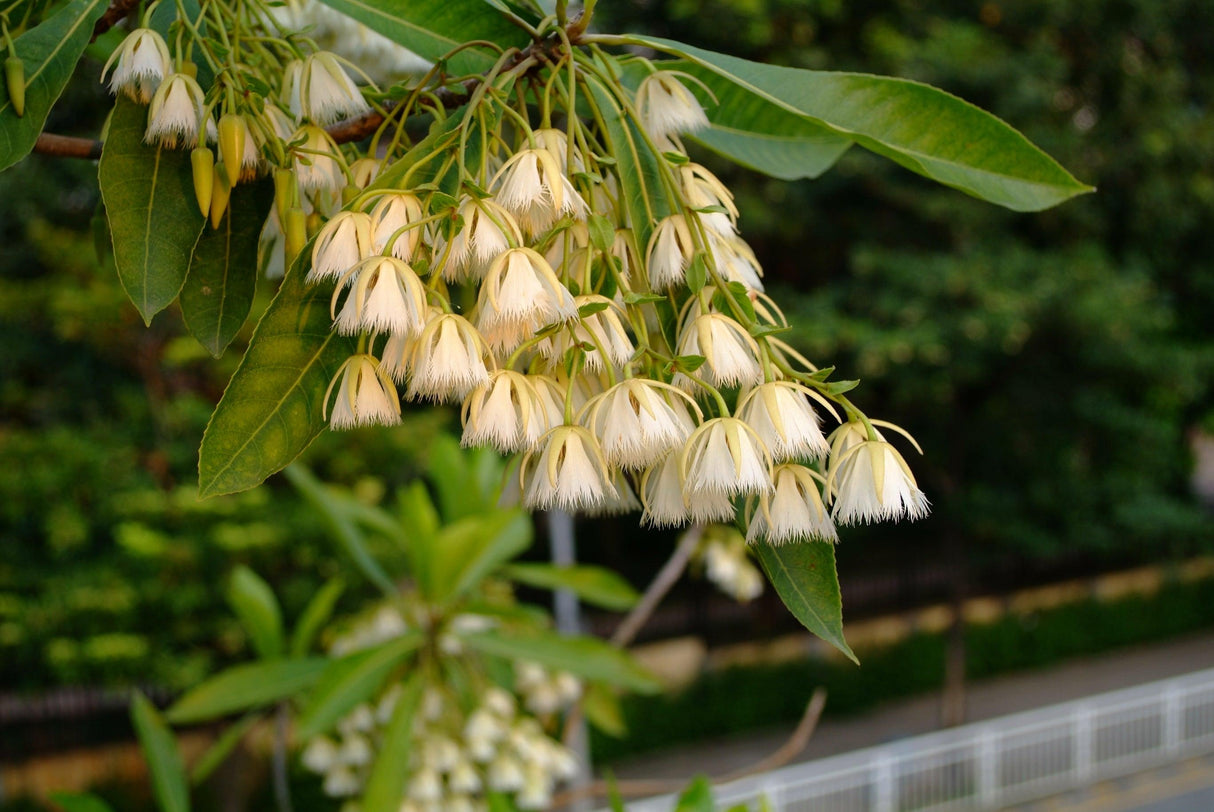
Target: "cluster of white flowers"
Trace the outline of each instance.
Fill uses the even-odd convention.
[[[491,152],[467,171],[457,197],[428,188],[370,188],[320,230],[314,244],[308,282],[331,285],[335,331],[360,337],[362,350],[342,367],[325,399],[333,428],[399,422],[400,398],[460,404],[466,445],[487,445],[521,457],[521,500],[528,507],[594,514],[643,510],[643,521],[654,526],[733,520],[740,509],[753,540],[836,539],[835,524],[922,516],[928,506],[901,456],[871,422],[821,382],[816,368],[774,334],[787,326],[778,307],[763,291],[759,263],[737,231],[738,213],[729,190],[710,171],[685,157],[678,132],[707,122],[695,96],[671,74],[655,73],[637,91],[638,117],[657,146],[670,182],[669,213],[640,224],[622,196],[617,164],[599,159],[610,151],[594,130],[545,127],[519,133],[516,149]],[[849,415],[830,439],[824,434],[816,405],[834,416],[841,404]]]
[[[408,137],[393,113],[367,147],[339,146],[324,127],[371,110],[348,62],[332,53],[261,47],[228,67],[205,93],[154,30],[134,30],[112,59],[111,88],[150,105],[146,138],[165,145],[192,146],[199,205],[217,226],[235,184],[273,168],[278,195],[264,233],[268,271],[287,267],[313,235],[307,282],[330,290],[333,330],[358,338],[358,351],[343,364],[325,394],[325,413],[333,429],[400,422],[401,399],[460,405],[465,442],[520,456],[520,499],[529,508],[600,514],[639,510],[652,527],[741,519],[750,540],[836,539],[835,525],[924,516],[928,505],[901,455],[882,433],[890,425],[868,419],[811,363],[777,336],[789,325],[764,288],[760,263],[738,231],[738,211],[728,187],[684,152],[680,135],[709,125],[705,111],[680,74],[652,70],[633,92],[573,70],[563,90],[561,75],[503,53],[491,81],[477,87],[452,133],[389,185],[375,179]],[[300,0],[273,11],[251,4],[265,25],[341,27]],[[645,140],[648,169],[631,165],[606,118]],[[541,94],[512,91],[530,69],[544,86]],[[822,411],[842,423],[829,438],[822,429]],[[628,168],[649,176],[639,197]],[[577,96],[595,114],[582,123]],[[219,161],[206,145],[213,129]]]
[[[703,563],[706,577],[722,591],[740,602],[749,602],[763,593],[763,576],[750,560],[747,544],[744,537],[732,527],[720,525],[710,525],[704,529],[702,537],[694,555]]]
[[[582,694],[581,682],[568,672],[550,672],[533,662],[515,661],[513,693],[484,679],[471,696],[459,696],[449,684],[427,687],[413,722],[409,762],[400,766],[410,777],[400,809],[404,812],[474,812],[488,809],[484,796],[490,791],[510,794],[519,809],[547,809],[556,786],[576,776],[579,764],[571,751],[546,733],[544,723],[570,707]],[[403,692],[402,684],[394,683],[373,702],[360,704],[339,721],[333,734],[309,739],[300,758],[306,769],[323,776],[323,791],[331,797],[348,799],[344,812],[357,812],[357,797],[363,792],[383,736]],[[331,643],[330,655],[340,656],[384,643],[407,632],[410,622],[394,607],[383,606]],[[478,629],[480,616],[457,616],[452,624]],[[460,651],[448,641],[439,642],[449,655]]]

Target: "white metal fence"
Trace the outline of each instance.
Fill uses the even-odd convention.
[[[773,809],[791,812],[934,812],[938,810],[990,810],[1033,800],[1188,757],[1214,752],[1214,671],[1210,670],[929,734],[788,767],[718,787],[716,793],[721,808],[743,803],[755,810],[764,795]],[[652,798],[628,807],[637,812],[667,812],[674,806],[672,797]]]

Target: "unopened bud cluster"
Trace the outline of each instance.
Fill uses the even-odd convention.
[[[474,812],[488,809],[485,799],[489,791],[511,796],[517,809],[533,810],[550,808],[555,787],[577,775],[578,763],[572,752],[549,734],[545,724],[554,721],[581,696],[581,682],[566,672],[549,672],[533,662],[513,661],[514,684],[511,691],[489,681],[473,659],[461,663],[477,681],[470,695],[457,693],[450,683],[427,685],[413,719],[408,763],[400,766],[409,775],[401,812]],[[306,743],[301,758],[304,767],[321,776],[324,793],[334,798],[349,799],[343,809],[354,812],[403,691],[402,683],[393,683],[373,701],[360,704],[339,721],[333,734],[315,737]],[[334,642],[329,652],[336,657],[393,640],[411,629],[408,621],[397,610],[386,606]],[[461,653],[450,639],[439,644],[453,657]],[[476,616],[457,616],[452,622],[474,624],[483,619]]]

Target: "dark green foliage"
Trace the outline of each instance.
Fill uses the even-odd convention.
[[[613,739],[592,731],[594,759],[607,761],[668,746],[745,732],[766,726],[796,723],[817,686],[827,689],[827,716],[843,716],[866,711],[883,702],[940,689],[944,678],[945,638],[941,635],[916,634],[879,651],[860,651],[860,669],[840,658],[733,668],[709,674],[680,694],[655,697],[628,697],[623,703],[629,733],[624,739]],[[974,679],[1057,664],[1067,658],[1105,652],[1122,647],[1214,627],[1214,582],[1209,582],[1168,585],[1155,596],[1135,596],[1108,603],[1091,600],[1030,615],[1008,615],[995,623],[967,627],[967,671]]]

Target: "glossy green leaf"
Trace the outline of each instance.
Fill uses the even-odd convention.
[[[640,249],[645,250],[655,223],[672,212],[662,179],[662,172],[666,171],[648,139],[612,91],[599,80],[589,80],[591,98],[604,127],[610,153],[615,158],[620,187],[621,200],[631,223]]]
[[[404,532],[404,542],[410,570],[420,590],[427,600],[434,600],[434,588],[433,563],[436,556],[436,539],[441,524],[439,514],[423,481],[415,479],[397,492],[398,513]]]
[[[276,658],[282,655],[284,638],[281,610],[270,586],[249,568],[241,565],[234,570],[230,579],[226,596],[229,604],[241,622],[256,652],[264,659]]]
[[[197,786],[203,782],[220,766],[225,762],[248,732],[260,721],[261,717],[259,713],[250,713],[233,724],[229,725],[210,747],[200,756],[190,769],[189,778],[191,785]]]
[[[977,107],[931,86],[903,79],[848,73],[814,71],[757,63],[665,39],[630,35],[625,40],[679,56],[688,61],[680,67],[733,100],[736,94],[721,82],[736,86],[768,103],[827,129],[924,176],[977,197],[1019,211],[1035,211],[1052,206],[1090,190],[1008,124]]]
[[[219,357],[245,323],[252,305],[258,272],[258,244],[260,235],[274,198],[274,182],[264,179],[255,183],[238,185],[232,192],[228,208],[218,229],[203,228],[194,247],[186,281],[180,293],[180,307],[187,327],[193,336],[215,357]]]
[[[184,765],[173,735],[152,703],[141,693],[137,691],[133,695],[131,707],[131,719],[149,768],[154,796],[161,812],[189,812],[189,792]]]
[[[372,698],[382,687],[389,674],[423,643],[423,636],[418,632],[411,632],[382,645],[352,654],[330,663],[321,676],[311,696],[301,712],[295,733],[301,741],[328,731],[345,715],[357,705]]]
[[[527,549],[532,541],[532,527],[529,515],[519,510],[499,510],[485,515],[465,518],[444,527],[438,533],[431,552],[430,573],[433,601],[445,602],[460,596],[469,591],[487,576]]]
[[[640,597],[630,584],[613,571],[600,567],[584,565],[560,566],[543,563],[519,563],[507,566],[503,572],[506,577],[526,585],[547,589],[568,589],[585,602],[604,608],[619,611],[631,608]]]
[[[308,603],[296,624],[293,631],[289,650],[292,657],[303,657],[307,655],[320,631],[331,617],[337,602],[346,587],[342,578],[331,578],[316,593]]]
[[[148,109],[120,95],[113,112],[99,167],[99,182],[112,237],[115,263],[124,289],[146,323],[176,299],[185,281],[193,248],[205,223],[195,200],[189,151],[150,146],[142,142]]]
[[[485,653],[506,658],[531,660],[549,668],[568,671],[588,679],[601,681],[642,693],[658,693],[661,689],[660,683],[625,652],[596,638],[577,636],[563,636],[544,631],[530,631],[525,633],[509,634],[502,632],[461,634],[460,638],[470,647]]]
[[[446,434],[435,437],[430,447],[427,473],[434,486],[443,518],[448,522],[492,510],[497,501],[482,491],[472,471],[473,452],[461,449],[456,439]]]
[[[91,37],[94,24],[108,7],[108,0],[75,0],[41,23],[26,31],[13,42],[15,54],[23,63],[26,83],[24,116],[17,116],[8,93],[0,90],[0,170],[5,169],[23,158],[32,150],[53,105],[62,93]]]
[[[294,460],[326,427],[322,401],[325,391],[341,366],[356,350],[356,339],[334,333],[329,312],[330,289],[326,286],[309,286],[304,283],[306,268],[300,262],[287,273],[281,288],[255,329],[250,345],[209,422],[202,441],[199,463],[200,496],[207,497],[250,489]]]
[[[790,612],[810,631],[835,647],[855,663],[860,663],[844,639],[842,619],[842,604],[835,563],[834,547],[830,543],[817,541],[775,545],[762,542],[755,544],[753,548],[768,578]]]
[[[471,40],[484,40],[506,47],[513,46],[523,47],[527,42],[527,35],[483,0],[322,0],[329,6],[355,19],[428,60],[437,61],[458,46]],[[462,50],[448,61],[448,72],[454,75],[487,72],[496,61],[497,51],[483,47]]]
[[[318,480],[303,465],[292,465],[284,471],[287,478],[321,514],[332,535],[359,570],[386,595],[391,596],[397,592],[395,585],[379,563],[368,551],[363,533],[350,516],[341,497]]]
[[[378,754],[370,772],[361,802],[361,809],[365,812],[398,812],[410,772],[401,767],[408,764],[413,736],[415,717],[423,694],[424,682],[416,677],[408,681],[397,700],[392,716],[378,745]]]
[[[60,792],[51,792],[49,798],[57,805],[62,808],[63,812],[113,812],[112,808],[103,800],[95,795]]]
[[[208,721],[246,710],[263,707],[291,696],[312,686],[328,666],[328,661],[322,658],[265,661],[237,665],[209,678],[186,693],[167,710],[166,717],[175,724],[189,724]]]

